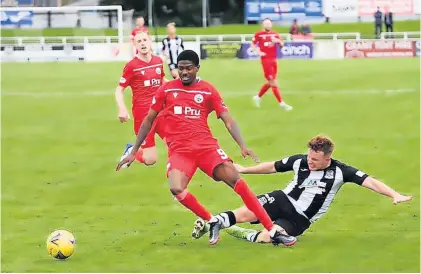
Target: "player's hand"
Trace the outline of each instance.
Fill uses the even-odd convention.
[[[119,111],[119,115],[118,117],[121,123],[127,122],[130,118],[127,110],[125,109],[120,109]]]
[[[411,196],[407,196],[399,194],[394,197],[393,198],[393,202],[396,206],[396,204],[406,202],[412,200],[413,197]]]
[[[258,52],[259,56],[265,56],[267,54],[265,53],[260,51]]]
[[[130,165],[135,159],[135,155],[134,155],[130,153],[131,154],[129,154],[123,159],[119,162],[116,168],[116,171],[119,171],[122,167],[122,166],[126,164],[127,166],[131,166]]]
[[[245,159],[249,156],[257,163],[261,162],[260,161],[258,157],[254,154],[254,152],[245,147],[244,147],[242,148],[241,149],[241,153],[244,159]]]

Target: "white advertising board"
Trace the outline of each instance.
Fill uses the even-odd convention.
[[[324,0],[323,3],[323,11],[325,16],[328,17],[338,18],[345,17],[354,17],[358,16],[358,0]]]
[[[116,44],[89,43],[85,45],[86,56],[85,60],[88,62],[103,62],[118,61],[122,61],[126,62],[133,58],[132,48],[130,43]],[[190,49],[195,51],[200,56],[200,44],[196,42],[184,42],[185,49]],[[162,44],[159,42],[153,42],[153,52],[160,54]]]
[[[313,59],[343,59],[344,57],[344,42],[340,40],[332,41],[326,40],[322,40],[320,41],[315,41],[314,44],[314,54]]]
[[[6,45],[1,47],[0,56],[2,62],[43,62],[66,61],[84,61],[85,57],[85,52],[84,45],[37,45],[25,45],[19,46],[13,45]]]

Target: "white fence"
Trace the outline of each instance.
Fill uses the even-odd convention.
[[[1,62],[42,62],[75,61],[97,62],[106,61],[128,61],[134,57],[130,41],[120,43],[118,37],[12,37],[8,38],[2,37],[1,42],[1,49],[0,54]],[[299,40],[287,41],[284,47],[278,49],[278,58],[285,59],[332,59],[355,58],[404,57],[418,57],[420,52],[420,32],[404,32],[402,33],[393,33],[394,39],[384,39],[389,38],[387,33],[382,35],[382,39],[375,40],[361,39],[359,33],[324,34],[314,35],[315,40]],[[202,59],[211,58],[236,58],[253,60],[259,57],[250,46],[251,35],[208,35],[184,36],[186,49],[191,49],[197,52]],[[157,41],[153,43],[153,49],[155,53],[160,54],[162,37],[157,37]]]
[[[119,43],[119,37],[105,36],[68,36],[66,37],[1,37],[0,40],[2,45],[11,45],[38,44],[42,45],[49,44],[71,44],[94,43]],[[224,35],[180,35],[187,42],[193,41],[199,43],[204,41],[217,43],[224,42],[243,42],[252,41],[253,35],[251,34],[228,34]],[[361,34],[357,32],[351,33],[315,33],[311,34],[312,39],[328,39],[332,40],[343,39],[361,39]],[[160,41],[168,36],[164,35],[152,36],[153,41]],[[288,41],[292,40],[291,34],[280,34]],[[122,42],[129,42],[129,38],[125,37]]]

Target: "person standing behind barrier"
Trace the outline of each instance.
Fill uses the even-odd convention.
[[[386,32],[393,32],[393,16],[392,12],[388,9],[385,14],[384,18],[384,22],[386,27]],[[388,35],[390,39],[391,37],[392,39],[392,35]]]
[[[381,37],[380,36],[382,31],[382,23],[383,25],[382,19],[383,15],[380,9],[380,7],[377,7],[377,11],[374,13],[375,23],[375,34],[377,39]]]

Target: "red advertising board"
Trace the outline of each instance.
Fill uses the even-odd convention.
[[[344,43],[344,48],[345,58],[377,58],[404,57],[414,57],[415,47],[414,41],[406,40],[368,40],[366,41],[349,41]]]
[[[383,13],[389,10],[395,15],[415,15],[414,8],[414,0],[358,0],[358,15],[361,16],[373,15],[377,11],[377,7],[379,7]]]

